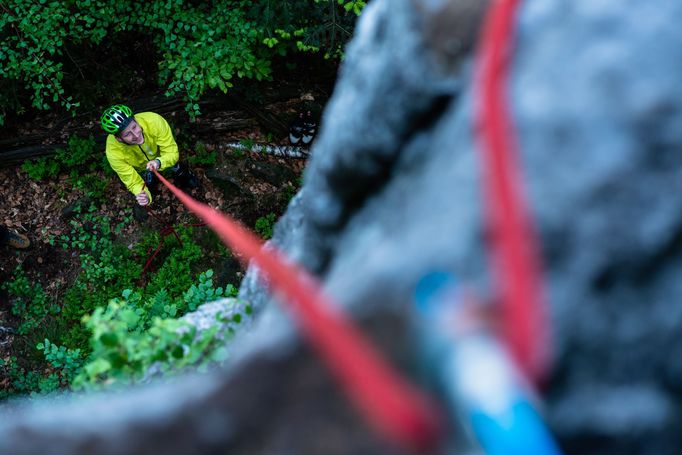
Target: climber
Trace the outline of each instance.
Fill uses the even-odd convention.
[[[25,249],[30,246],[30,242],[28,238],[24,235],[18,233],[14,231],[10,230],[3,225],[0,225],[0,245],[8,245],[14,248],[21,249]]]
[[[173,178],[176,185],[185,189],[196,188],[199,184],[198,179],[186,164],[179,162],[179,153],[169,125],[163,117],[153,112],[143,112],[134,115],[129,107],[119,104],[106,109],[101,117],[101,126],[109,135],[106,141],[106,157],[111,167],[117,174],[128,190],[135,195],[137,202],[140,206],[146,206],[152,203],[152,193],[158,181],[152,170],[158,170]]]

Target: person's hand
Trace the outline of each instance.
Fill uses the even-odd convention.
[[[148,162],[146,166],[146,169],[150,171],[157,170],[160,168],[160,160],[156,159]]]
[[[137,195],[136,194],[136,199],[139,205],[144,206],[148,205],[150,201],[148,196],[146,192],[143,191]]]

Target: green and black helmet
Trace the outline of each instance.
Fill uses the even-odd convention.
[[[105,110],[101,117],[101,126],[107,133],[116,134],[126,128],[134,118],[132,110],[127,106],[119,104],[112,106]]]

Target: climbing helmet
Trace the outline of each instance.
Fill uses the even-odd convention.
[[[134,118],[132,110],[128,107],[119,103],[118,105],[114,105],[105,110],[101,117],[101,127],[107,132],[113,134],[117,134],[127,127]]]

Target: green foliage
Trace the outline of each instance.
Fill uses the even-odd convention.
[[[98,214],[95,206],[77,207],[68,232],[50,239],[51,244],[76,253],[81,263],[80,274],[63,289],[58,290],[55,297],[48,297],[39,283],[33,283],[19,267],[12,279],[2,285],[10,295],[12,310],[18,321],[17,333],[23,337],[13,345],[18,358],[0,362],[3,376],[10,379],[9,387],[0,393],[0,398],[18,394],[45,393],[77,383],[84,388],[111,382],[136,380],[152,365],[157,364],[163,371],[192,365],[197,366],[219,360],[224,354],[224,342],[214,338],[211,330],[200,335],[177,319],[207,301],[238,294],[233,285],[223,288],[214,286],[212,269],[199,274],[197,280],[194,271],[204,254],[194,240],[193,228],[176,227],[181,243],[169,235],[154,262],[158,267],[157,271],[150,270],[147,286],[140,286],[141,264],[149,254],[149,249],[158,245],[159,235],[157,231],[147,232],[132,250],[115,240],[130,219],[130,214],[118,221]],[[123,300],[115,300],[119,306],[105,306],[113,297],[123,295]],[[244,316],[231,315],[230,324],[237,324]]]
[[[76,171],[72,171],[69,177],[69,181],[73,187],[82,190],[84,194],[96,201],[104,201],[107,197],[107,189],[109,182],[107,179],[102,178],[102,176],[95,173],[91,173],[83,175]]]
[[[297,193],[303,185],[303,177],[298,177],[294,183],[288,183],[286,187],[283,189],[282,193],[283,197],[287,204],[291,201],[291,200]]]
[[[46,110],[54,103],[64,106],[67,110],[78,105],[70,96],[66,96],[62,85],[63,73],[63,64],[54,57],[59,54],[64,44],[67,27],[71,27],[75,18],[70,12],[66,2],[52,2],[48,5],[40,4],[45,2],[6,1],[0,5],[3,12],[0,16],[0,55],[2,63],[0,67],[0,80],[10,81],[9,86],[0,91],[0,105],[20,110],[24,108],[16,96],[12,96],[9,90],[20,88],[30,93],[33,109]],[[0,125],[4,119],[4,110],[0,116]],[[71,36],[75,39],[81,40],[76,36]]]
[[[253,151],[255,144],[254,140],[251,138],[244,138],[239,141],[240,144],[250,151]],[[243,156],[243,154],[238,154],[239,157]]]
[[[276,215],[273,213],[269,213],[267,216],[261,217],[256,221],[255,226],[256,232],[265,240],[272,238],[274,225],[276,221]]]
[[[298,190],[294,185],[287,185],[283,190],[283,196],[284,198],[287,202],[291,200],[296,194]]]
[[[85,324],[92,332],[92,355],[74,381],[75,387],[88,389],[117,384],[124,384],[141,380],[155,372],[176,372],[189,366],[203,366],[225,359],[224,339],[217,337],[218,324],[198,334],[196,327],[182,320],[174,319],[175,313],[167,293],[161,291],[144,303],[141,294],[127,289],[122,295],[123,299],[113,299],[106,308],[99,307],[89,316],[84,317]],[[211,282],[212,270],[200,274],[199,285],[193,285],[184,295],[184,307],[194,309],[201,304],[219,297],[223,294],[222,289],[214,289]],[[248,305],[244,312],[235,311],[230,317],[231,324],[239,324],[250,311]]]
[[[91,134],[88,138],[84,138],[74,135],[69,137],[68,144],[66,149],[57,149],[56,154],[56,159],[64,169],[74,169],[78,168],[82,171],[89,172],[98,170],[101,163],[95,150],[96,144],[93,136]]]
[[[24,162],[22,168],[31,179],[38,181],[56,177],[60,172],[69,172],[69,181],[72,186],[83,191],[88,196],[95,200],[103,200],[106,195],[107,179],[103,179],[98,171],[109,170],[110,166],[101,159],[102,153],[97,152],[94,138],[91,134],[88,138],[82,138],[74,135],[69,138],[67,149],[58,148],[53,157],[44,157],[34,160]]]
[[[30,161],[25,161],[21,168],[24,170],[32,180],[38,180],[38,181],[56,177],[60,170],[60,165],[53,157],[43,157]]]
[[[170,10],[156,8],[156,3],[145,3],[149,7],[147,14],[156,17],[160,48],[164,49],[164,58],[160,63],[159,79],[162,83],[167,84],[167,96],[182,94],[187,102],[187,109],[191,117],[200,114],[198,102],[201,96],[208,89],[218,89],[224,93],[233,86],[233,79],[244,78],[261,80],[270,76],[270,63],[267,55],[260,51],[258,44],[261,33],[256,23],[249,20],[242,9],[234,7],[239,5],[229,1],[216,1],[210,10],[196,8],[182,7],[184,2],[176,1],[177,7]]]
[[[48,393],[54,391],[59,387],[59,376],[55,373],[50,373],[45,376],[36,371],[21,365],[17,356],[10,356],[6,361],[0,358],[0,370],[2,370],[2,376],[8,378],[10,386],[0,389],[0,399],[8,398],[17,394],[25,394]]]
[[[241,149],[232,149],[232,155],[237,158],[239,159],[244,157],[245,154],[243,150]]]
[[[80,323],[82,316],[89,313],[113,296],[118,294],[120,289],[131,287],[141,272],[141,265],[132,258],[132,252],[122,245],[114,242],[113,235],[124,227],[125,220],[115,224],[106,216],[96,215],[94,206],[90,206],[86,211],[70,221],[71,230],[57,239],[57,243],[65,250],[77,250],[81,261],[81,273],[64,293],[62,299],[63,306],[62,319],[70,328],[60,341],[68,346],[85,347],[88,333]]]
[[[187,161],[190,165],[195,166],[211,166],[215,164],[217,160],[217,153],[214,151],[208,151],[205,145],[201,142],[197,142],[194,148],[194,154],[187,154]]]
[[[235,298],[238,296],[239,290],[237,287],[231,284],[226,284],[224,293],[225,297],[230,297]]]
[[[203,273],[199,277],[199,285],[192,285],[188,291],[183,296],[185,302],[189,311],[194,311],[202,303],[219,299],[223,296],[223,289],[219,287],[220,288],[215,289],[212,282],[213,270],[209,270]]]
[[[348,0],[316,0],[312,2],[276,2],[264,1],[254,2],[249,12],[249,17],[258,17],[265,36],[262,40],[263,44],[275,54],[283,56],[296,52],[313,53],[323,52],[325,58],[340,58],[343,54],[343,47],[352,34],[356,17],[359,16],[366,3],[362,1]]]
[[[356,0],[337,0],[340,5],[343,5],[344,10],[348,12],[352,11],[355,15],[359,16],[362,11],[366,5],[366,1]]]
[[[164,288],[172,295],[181,295],[193,282],[191,269],[202,258],[202,249],[194,242],[194,228],[181,226],[174,229],[182,241],[181,245],[173,235],[167,236],[156,260],[164,261],[147,284],[146,290],[147,294],[154,294]],[[154,232],[148,237],[142,240],[136,249],[143,257],[148,255],[149,248],[143,251],[140,246],[149,245],[155,248],[159,241],[150,243],[150,239],[158,239],[158,233]]]
[[[43,343],[39,343],[36,347],[38,350],[42,351],[48,363],[59,372],[56,376],[60,379],[59,385],[66,385],[70,384],[74,376],[80,369],[83,363],[80,349],[69,349],[64,346],[58,346],[45,339]]]
[[[9,112],[24,113],[28,107],[43,111],[54,107],[73,112],[85,99],[91,109],[96,104],[110,104],[113,98],[124,96],[148,73],[158,72],[158,80],[169,96],[181,95],[191,116],[199,115],[199,101],[207,90],[227,91],[242,79],[262,80],[271,77],[273,60],[282,55],[299,52],[323,52],[326,57],[339,57],[343,46],[351,35],[355,19],[365,5],[364,1],[346,0],[323,0],[291,2],[220,0],[208,3],[183,0],[118,1],[90,0],[41,1],[6,0],[0,6],[0,126]],[[93,94],[101,99],[92,100]]]
[[[2,288],[6,290],[14,297],[12,300],[12,314],[18,317],[20,321],[16,332],[20,335],[26,335],[38,328],[49,314],[58,314],[60,310],[59,306],[53,303],[44,291],[40,283],[32,284],[19,265],[14,273],[14,279],[3,284]]]

